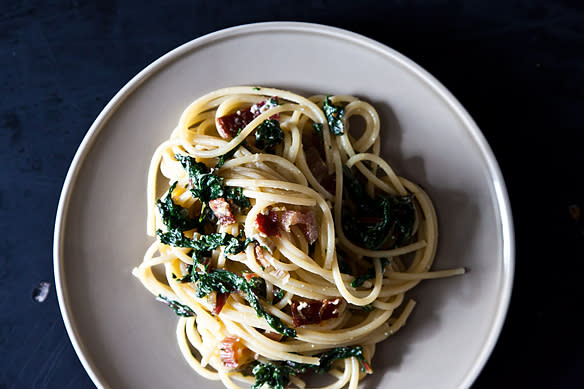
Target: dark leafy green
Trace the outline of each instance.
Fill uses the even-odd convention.
[[[290,375],[297,375],[296,371],[290,367],[282,364],[257,362],[252,371],[255,379],[255,382],[251,389],[259,389],[266,385],[270,388],[275,389],[285,389],[290,381]]]
[[[413,195],[397,196],[378,195],[372,199],[365,192],[362,185],[353,174],[350,169],[344,166],[343,171],[345,186],[352,207],[344,207],[343,218],[343,230],[350,240],[369,249],[378,249],[385,246],[393,248],[402,246],[405,241],[411,237],[415,219],[415,212],[413,202]]]
[[[181,231],[175,230],[171,230],[165,233],[158,229],[157,233],[162,243],[172,246],[177,247],[191,248],[200,252],[207,252],[215,249],[221,246],[225,246],[225,252],[232,254],[236,254],[244,250],[251,241],[251,239],[241,240],[233,235],[226,233],[214,233],[205,235],[201,235],[198,239],[193,239],[187,238]]]
[[[213,169],[209,169],[205,164],[198,162],[192,157],[178,154],[175,157],[187,172],[189,176],[189,185],[192,195],[200,200],[203,205],[199,219],[199,223],[212,218],[212,213],[207,205],[209,201],[215,199],[225,197],[232,200],[234,203],[242,208],[246,208],[250,206],[249,200],[243,195],[241,188],[229,188],[225,189],[223,185],[223,179],[221,176],[214,174]],[[226,158],[231,158],[237,147],[220,158],[220,164],[222,165]]]
[[[279,301],[281,300],[285,297],[286,293],[285,290],[281,289],[279,289],[274,293],[274,297]]]
[[[237,291],[241,291],[250,305],[256,312],[259,317],[263,317],[272,328],[278,332],[286,336],[295,337],[297,332],[294,329],[287,326],[278,318],[265,311],[254,288],[256,285],[249,282],[244,277],[223,269],[216,269],[206,273],[194,273],[197,282],[197,297],[203,297],[208,295],[213,292],[220,293],[229,293]]]
[[[299,363],[291,361],[279,362],[269,362],[267,363],[257,362],[252,371],[255,378],[255,383],[252,388],[257,389],[261,388],[264,384],[271,388],[284,389],[290,381],[290,375],[297,375],[302,374],[308,371],[313,371],[320,374],[324,374],[332,368],[332,364],[337,360],[355,357],[360,363],[362,371],[371,372],[371,368],[363,353],[362,346],[348,346],[333,349],[319,355],[319,365]]]
[[[157,207],[164,223],[169,230],[173,230],[184,231],[200,227],[200,222],[197,220],[189,217],[189,210],[173,202],[171,195],[175,188],[178,182],[174,182],[169,189],[167,197],[164,200],[160,199],[157,202]]]
[[[247,197],[243,195],[243,191],[241,187],[228,187],[225,191],[225,197],[233,201],[233,203],[243,209],[250,207],[250,202]]]
[[[368,268],[367,272],[357,277],[351,282],[350,286],[354,288],[356,288],[362,286],[365,281],[375,278],[376,273],[375,272],[375,268],[376,267],[372,266]],[[386,258],[381,258],[381,272],[383,272],[384,271],[385,267],[389,262]]]
[[[363,350],[361,346],[347,346],[345,347],[339,347],[328,351],[320,355],[319,361],[319,365],[313,368],[316,372],[320,373],[324,373],[330,370],[334,361],[340,359],[344,359],[354,357],[359,361],[361,366],[361,370],[364,371],[370,372],[371,369],[369,364],[363,354]]]
[[[267,119],[261,124],[256,128],[255,133],[256,143],[256,147],[263,150],[269,151],[273,150],[274,147],[282,142],[284,138],[284,135],[280,125],[279,121],[274,119]]]
[[[205,164],[196,161],[193,157],[176,154],[175,157],[187,172],[189,176],[190,190],[193,196],[200,199],[202,203],[207,203],[213,199],[219,198],[224,196],[223,185],[223,178],[217,175],[213,174]]]
[[[169,307],[173,309],[178,316],[189,317],[196,316],[196,313],[189,307],[174,300],[169,299],[159,294],[157,300],[162,302],[169,306]]]
[[[342,106],[334,105],[330,100],[328,95],[323,103],[323,110],[327,119],[330,131],[335,135],[344,135],[344,124],[342,118],[344,115],[344,109]]]

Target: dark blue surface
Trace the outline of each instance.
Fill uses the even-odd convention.
[[[584,269],[584,224],[570,216],[569,206],[584,206],[583,172],[584,162],[584,14],[581,1],[364,1],[255,1],[252,6],[239,1],[145,2],[107,0],[95,4],[82,1],[55,2],[1,1],[0,23],[0,241],[0,388],[81,388],[93,386],[75,354],[65,331],[53,284],[46,302],[32,301],[33,288],[42,280],[54,283],[52,265],[52,233],[60,189],[73,156],[88,128],[110,98],[141,69],[176,46],[209,32],[226,27],[258,21],[289,20],[316,22],[349,29],[380,41],[405,54],[436,76],[467,108],[492,146],[506,179],[513,208],[517,242],[517,264],[514,292],[508,317],[496,349],[474,387],[580,387],[584,381],[584,336],[579,318],[583,299],[582,276]]]

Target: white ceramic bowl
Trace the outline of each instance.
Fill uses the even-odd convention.
[[[463,266],[471,271],[462,277],[426,281],[409,295],[419,301],[405,328],[380,346],[372,364],[376,373],[363,381],[362,387],[425,388],[467,388],[480,372],[498,337],[509,304],[514,266],[514,240],[509,203],[502,177],[492,152],[474,122],[458,102],[439,82],[411,61],[391,49],[365,37],[335,28],[303,23],[262,23],[227,29],[198,38],[170,52],[139,73],[109,103],[90,128],[73,161],[62,191],[56,220],[54,244],[54,264],[58,297],[67,331],[83,365],[97,386],[123,388],[158,388],[185,384],[221,387],[202,378],[189,368],[178,351],[174,333],[176,318],[163,304],[159,304],[129,272],[138,263],[151,239],[145,235],[145,192],[147,168],[155,147],[169,136],[185,106],[198,97],[217,88],[235,85],[261,85],[288,89],[307,95],[322,93],[356,95],[372,103],[381,115],[384,156],[402,176],[424,185],[435,203],[439,219],[440,239],[434,270]]]

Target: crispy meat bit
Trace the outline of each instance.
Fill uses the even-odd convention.
[[[256,218],[256,222],[259,231],[267,236],[280,236],[279,224],[279,220],[278,213],[271,209],[270,209],[266,215],[262,213],[258,213]]]
[[[317,324],[324,320],[338,317],[341,298],[336,298],[334,299],[315,300],[303,301],[293,301],[291,308],[294,327],[297,327],[308,324]]]
[[[229,225],[235,223],[236,219],[234,215],[229,202],[224,198],[217,198],[209,201],[209,205],[211,209],[221,225]]]
[[[281,216],[281,225],[286,231],[290,231],[290,227],[293,225],[300,225],[306,237],[310,244],[314,243],[317,239],[319,235],[319,227],[317,223],[315,214],[313,210],[305,211],[285,211]]]
[[[218,131],[221,137],[228,139],[235,137],[240,129],[244,128],[256,117],[267,110],[279,104],[276,96],[269,99],[258,103],[244,109],[239,110],[234,113],[217,118],[216,122]],[[280,114],[272,115],[272,118],[278,119]]]
[[[227,368],[234,369],[240,367],[253,359],[252,353],[241,341],[239,337],[235,336],[228,336],[221,341],[219,346],[220,348],[220,358],[221,360]]]

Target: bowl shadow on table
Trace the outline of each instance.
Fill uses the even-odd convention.
[[[436,208],[440,230],[444,225],[442,217],[447,213],[440,210],[448,210],[448,220],[457,220],[457,224],[465,227],[454,230],[454,234],[445,235],[443,231],[439,234],[438,249],[432,270],[440,270],[469,265],[467,257],[470,251],[470,245],[477,228],[476,219],[478,208],[468,195],[461,191],[441,188],[428,184],[426,173],[424,158],[418,155],[404,156],[401,145],[403,136],[399,121],[392,108],[384,102],[371,102],[378,111],[382,125],[382,137],[387,137],[388,141],[382,141],[388,148],[382,148],[382,156],[394,168],[396,173],[422,186],[433,201]],[[460,282],[454,282],[454,278],[433,280],[425,280],[406,293],[402,308],[409,299],[413,299],[418,303],[405,325],[397,333],[378,345],[372,363],[374,374],[365,378],[360,387],[370,389],[381,387],[383,374],[375,374],[375,370],[399,374],[406,357],[411,350],[411,344],[428,337],[435,336],[441,327],[439,311],[455,292],[457,299],[473,300],[477,297],[471,292],[465,293]]]

